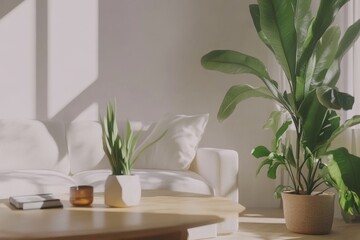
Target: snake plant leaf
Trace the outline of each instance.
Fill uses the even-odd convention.
[[[342,205],[343,209],[349,211],[350,207],[350,212],[352,211],[351,207],[355,206],[360,209],[359,201],[358,201],[360,194],[360,175],[352,169],[360,169],[360,158],[349,153],[346,148],[339,148],[332,151],[328,152],[328,157],[329,161],[327,165],[329,173],[331,177],[335,182],[339,191],[340,195],[340,202],[343,206]],[[353,203],[349,205],[349,200]]]
[[[231,87],[225,95],[225,96],[219,110],[217,117],[219,121],[222,121],[229,117],[233,112],[238,104],[243,101],[249,98],[254,97],[261,97],[269,99],[274,99],[274,98],[268,89],[264,87],[255,88],[249,85],[236,85]]]
[[[321,39],[317,45],[315,53],[317,57],[316,58],[315,70],[314,71],[313,78],[317,84],[315,85],[321,85],[324,78],[326,74],[326,72],[331,66],[334,60],[336,55],[341,32],[339,27],[337,26],[333,26],[326,31]]]
[[[275,0],[258,0],[260,12],[260,20],[261,28],[269,42],[272,48],[279,63],[282,67],[288,79],[294,79],[295,74],[296,60],[296,48],[292,47],[297,43],[296,36],[296,32],[294,22],[294,17],[295,15],[293,5],[291,1]]]
[[[304,68],[306,64],[310,58],[318,42],[321,38],[325,32],[334,20],[337,13],[341,8],[345,4],[350,0],[321,0],[316,16],[309,29],[308,34],[304,43],[303,52],[298,62],[297,69],[297,74],[299,74]]]
[[[349,27],[342,38],[340,42],[339,47],[337,51],[336,56],[338,59],[342,59],[342,58],[345,54],[351,47],[359,37],[360,35],[360,19],[353,24]]]
[[[316,89],[316,93],[319,100],[322,105],[326,107],[331,109],[335,109],[340,110],[338,109],[348,110],[352,109],[354,102],[354,97],[346,93],[340,92],[337,89],[326,86],[321,86]]]
[[[261,28],[260,19],[260,14],[259,5],[257,4],[250,4],[249,7],[250,12],[253,22],[254,25],[259,37],[266,46],[274,53],[274,51],[271,46],[269,42]]]
[[[271,152],[264,146],[258,146],[252,150],[251,153],[255,158],[267,157]]]
[[[140,148],[139,146],[139,149],[132,161],[131,164],[131,168],[133,165],[138,159],[144,151],[145,151],[157,142],[166,135],[166,134],[168,130],[165,130],[162,134],[150,142],[145,144],[143,143],[145,145]]]

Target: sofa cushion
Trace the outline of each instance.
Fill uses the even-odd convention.
[[[195,157],[198,146],[203,134],[208,121],[209,114],[202,114],[200,115],[187,116],[185,115],[179,115],[163,119],[153,124],[147,132],[148,136],[144,140],[139,146],[138,150],[157,139],[166,131],[165,135],[157,142],[145,151],[135,163],[135,168],[159,169],[170,170],[188,170]]]
[[[67,149],[65,137],[65,129],[64,124],[57,122],[44,122],[36,120],[12,120],[0,119],[0,170],[7,170],[32,169],[50,169],[55,171],[59,171],[63,173],[68,174],[70,170],[70,165],[67,153]]]
[[[70,186],[76,185],[71,177],[65,174],[56,171],[46,170],[15,170],[13,171],[0,171],[0,199],[7,198],[11,196],[31,194],[48,193],[52,193],[56,194],[61,193],[68,193]]]
[[[157,142],[149,148],[144,151],[134,166],[136,168],[158,169],[171,170],[187,170],[195,157],[196,151],[205,129],[208,119],[208,114],[190,116],[180,115],[163,119],[150,125],[140,122],[131,121],[131,125],[134,131],[143,131],[139,140],[138,150],[139,149],[161,136],[166,130],[166,134]],[[72,174],[84,171],[98,169],[111,168],[103,150],[102,139],[102,130],[99,122],[81,121],[68,123],[66,134]],[[119,132],[123,132],[125,127],[125,122],[118,122]]]
[[[149,169],[134,169],[132,173],[140,176],[141,186],[143,190],[162,190],[182,192],[194,193],[210,195],[214,195],[214,191],[212,187],[199,175],[194,172],[188,171],[176,171]],[[104,192],[104,185],[107,177],[111,174],[111,170],[92,170],[90,171],[85,171],[77,173],[73,177],[76,182],[80,185],[90,185],[94,186],[94,192]]]
[[[105,156],[103,149],[102,140],[102,131],[101,126],[99,122],[83,121],[79,121],[67,124],[66,136],[68,144],[68,148],[70,160],[71,172],[73,174],[83,171],[97,169],[110,168],[108,161]]]

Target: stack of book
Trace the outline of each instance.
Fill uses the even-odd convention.
[[[36,209],[55,208],[59,208],[63,207],[63,205],[60,200],[60,199],[55,197],[51,194],[34,194],[36,195],[32,195],[14,196],[9,198],[9,201],[11,205],[18,209],[28,210],[29,209]]]

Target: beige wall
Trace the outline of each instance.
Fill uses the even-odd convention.
[[[97,120],[99,112],[104,113],[104,105],[116,95],[120,118],[153,121],[166,114],[185,114],[210,113],[210,120],[201,146],[229,148],[237,150],[240,157],[240,202],[247,206],[275,206],[279,202],[273,199],[272,193],[276,183],[265,178],[265,172],[255,177],[258,161],[250,156],[250,152],[253,147],[260,144],[269,144],[272,135],[261,128],[267,116],[274,107],[271,103],[255,99],[240,105],[232,117],[220,124],[215,118],[224,94],[230,86],[239,83],[261,83],[250,75],[235,76],[204,70],[200,64],[200,58],[209,51],[215,49],[231,49],[245,52],[258,57],[269,64],[275,64],[266,48],[261,45],[253,28],[248,10],[249,0],[83,0],[1,0],[0,5],[0,86],[0,118],[28,118],[55,119],[67,121],[86,119]]]

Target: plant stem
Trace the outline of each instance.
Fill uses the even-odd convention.
[[[296,119],[296,131],[297,135],[296,140],[296,163],[297,181],[297,185],[295,189],[295,191],[297,194],[304,189],[302,185],[301,178],[301,171],[302,167],[300,165],[300,157],[301,137],[301,131],[298,126],[299,126],[298,121],[300,121]]]

